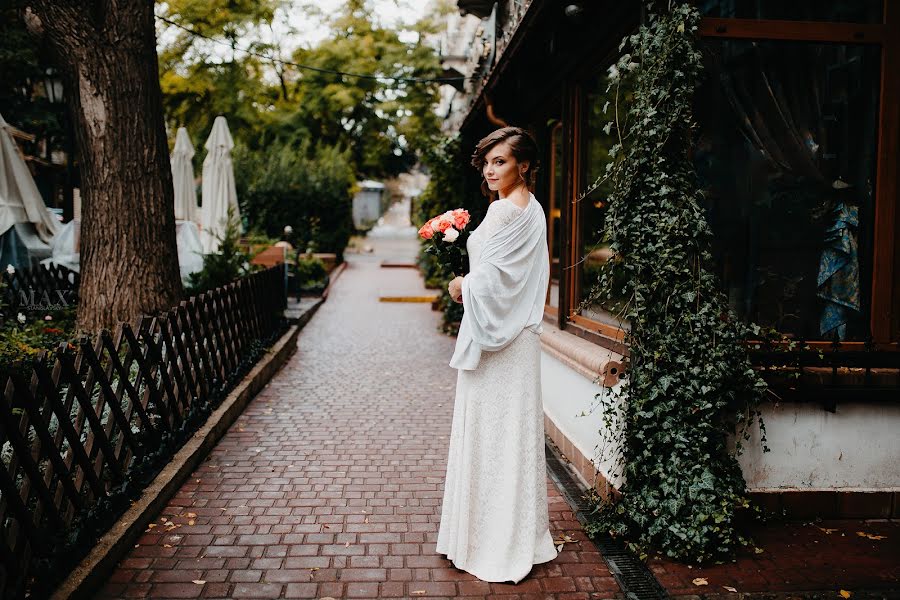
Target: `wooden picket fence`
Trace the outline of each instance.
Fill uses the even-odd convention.
[[[55,552],[50,541],[69,529],[77,516],[97,505],[143,458],[159,449],[161,439],[182,428],[189,411],[221,397],[246,365],[252,347],[269,342],[283,330],[286,303],[284,266],[280,265],[184,301],[164,314],[141,317],[135,325],[122,323],[112,332],[104,330],[93,340],[84,337],[78,344],[63,344],[50,355],[43,354],[36,360],[29,380],[18,369],[5,381],[0,407],[0,443],[3,460],[0,471],[0,589],[5,597],[20,597],[38,561]]]

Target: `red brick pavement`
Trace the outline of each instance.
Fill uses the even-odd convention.
[[[378,292],[422,292],[420,278],[412,269],[379,269],[378,257],[354,256],[326,302],[300,335],[298,352],[253,402],[118,566],[96,598],[177,598],[450,597],[555,598],[575,600],[614,597],[619,591],[605,564],[552,484],[548,481],[552,535],[575,537],[554,561],[536,567],[519,585],[488,584],[455,569],[435,551],[456,373],[447,366],[454,341],[436,332],[438,317],[427,304],[378,303]]]
[[[841,589],[853,594],[860,590],[900,590],[900,524],[896,521],[865,521],[855,520],[814,523],[774,523],[754,530],[753,538],[761,553],[749,548],[740,554],[735,562],[700,568],[656,558],[650,560],[650,568],[671,595],[716,594],[728,593],[725,586],[736,589],[739,593],[772,592],[833,591],[836,599]],[[693,583],[696,578],[706,579],[708,585],[697,585]]]

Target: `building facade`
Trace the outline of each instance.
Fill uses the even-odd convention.
[[[900,4],[889,0],[775,2],[768,0],[696,0],[703,18],[700,32],[705,76],[695,99],[696,134],[692,156],[714,240],[712,249],[722,288],[736,314],[815,350],[777,355],[752,345],[752,355],[770,382],[772,401],[763,407],[771,452],[763,453],[756,438],[740,459],[749,488],[768,506],[798,516],[898,516],[900,509],[900,410],[900,186]],[[606,129],[608,103],[628,106],[628,85],[609,85],[623,38],[636,31],[644,17],[640,1],[458,0],[459,9],[482,20],[469,39],[468,80],[455,94],[455,110],[448,120],[459,129],[465,149],[496,127],[507,124],[525,127],[535,135],[544,154],[536,194],[547,213],[552,276],[545,311],[543,375],[547,432],[588,482],[602,488],[620,483],[610,478],[611,467],[597,456],[603,444],[600,416],[591,410],[593,396],[605,386],[617,386],[627,352],[623,337],[629,323],[619,321],[613,308],[591,304],[587,294],[609,252],[601,235],[609,184],[597,182],[609,161],[615,133]]]

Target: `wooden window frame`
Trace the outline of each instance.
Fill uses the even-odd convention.
[[[900,2],[885,0],[883,24],[864,24],[705,17],[701,20],[700,33],[702,38],[793,41],[878,45],[881,49],[881,65],[877,150],[872,283],[870,314],[870,329],[876,350],[900,351],[900,276],[900,242],[896,235],[900,229],[900,62]],[[580,220],[575,202],[582,177],[584,89],[581,83],[582,75],[569,83],[564,113],[564,148],[566,181],[564,195],[569,201],[563,206],[561,228],[569,232],[565,242],[565,266],[561,247],[561,272],[566,275],[560,286],[560,308],[558,318],[560,329],[574,328],[598,334],[596,342],[607,347],[621,346],[623,331],[573,313],[576,298],[580,298],[579,279],[573,272],[578,260],[577,250],[580,246]],[[840,342],[841,349],[862,349],[864,342]],[[833,345],[827,341],[808,342],[811,347],[827,350]]]

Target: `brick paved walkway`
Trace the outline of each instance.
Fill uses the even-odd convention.
[[[900,523],[893,521],[844,520],[813,523],[772,523],[753,530],[753,538],[761,553],[748,548],[740,553],[735,562],[698,568],[659,558],[650,560],[650,568],[670,595],[724,594],[729,586],[740,593],[779,592],[796,596],[809,591],[830,591],[835,599],[841,589],[856,595],[859,590],[876,591],[891,591],[890,597],[898,597],[900,588]],[[698,578],[707,583],[700,585],[693,583]],[[877,592],[874,597],[888,597]]]
[[[566,503],[548,480],[552,534],[574,537],[555,561],[537,567],[518,585],[488,584],[455,569],[435,551],[456,373],[447,366],[454,341],[436,332],[439,317],[425,304],[378,303],[378,292],[423,292],[416,270],[379,268],[384,254],[348,256],[350,264],[317,314],[301,333],[298,352],[252,403],[117,568],[97,598],[176,598],[453,597],[457,596],[582,599],[614,597],[620,591],[595,548],[586,538]],[[382,245],[394,252],[403,245]]]

